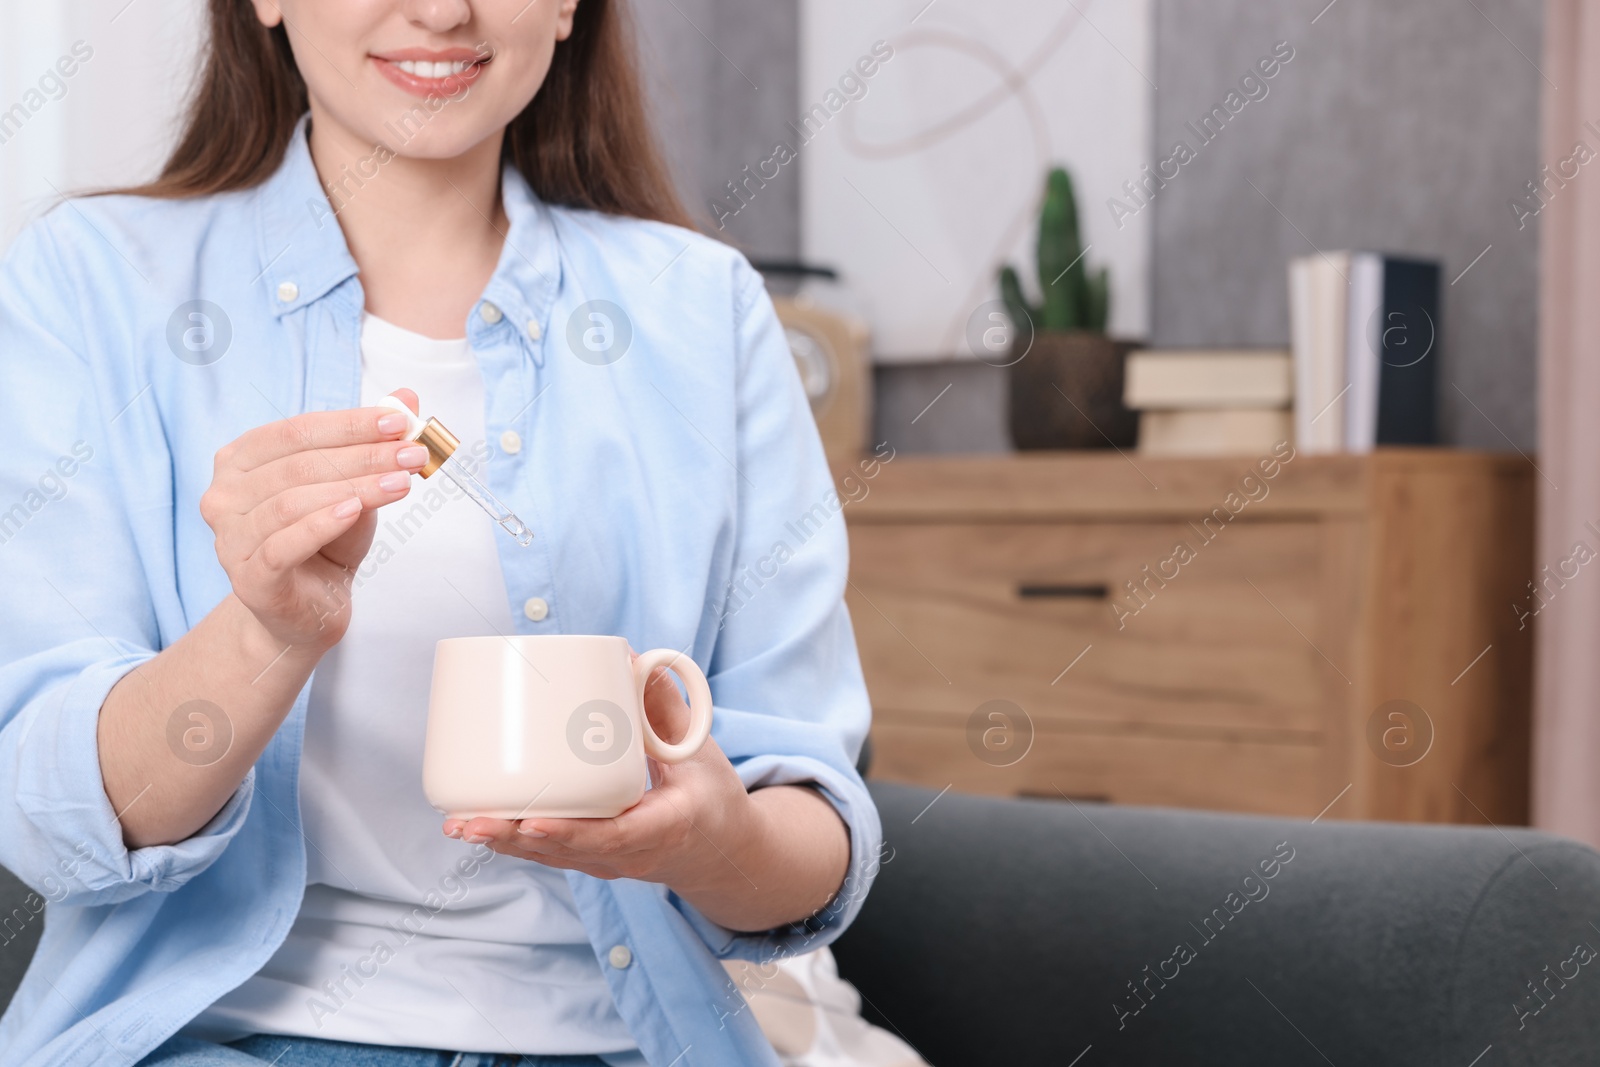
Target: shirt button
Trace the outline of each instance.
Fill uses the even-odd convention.
[[[490,325],[494,325],[500,322],[503,317],[503,313],[497,306],[490,302],[484,301],[481,305],[479,310],[480,316],[484,322]]]
[[[291,281],[284,281],[278,285],[277,290],[278,299],[282,302],[286,303],[294,301],[298,296],[299,292],[297,284]]]
[[[539,341],[542,336],[542,328],[537,320],[530,320],[527,325],[526,329],[529,337],[532,341]]]
[[[521,438],[515,431],[507,430],[500,436],[500,444],[503,451],[509,455],[514,455],[520,452],[522,445]]]
[[[632,963],[632,953],[626,945],[618,944],[609,949],[608,962],[616,969],[626,969]]]
[[[547,602],[543,599],[536,596],[525,601],[524,613],[527,619],[534,622],[540,622],[547,617],[549,608]],[[620,966],[626,966],[625,962]]]

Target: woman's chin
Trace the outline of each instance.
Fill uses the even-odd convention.
[[[504,123],[496,121],[463,121],[465,116],[448,117],[442,113],[432,117],[429,125],[420,129],[392,119],[366,123],[359,136],[362,142],[381,146],[387,150],[385,162],[394,161],[437,162],[465,157],[486,140],[498,136],[504,128]]]

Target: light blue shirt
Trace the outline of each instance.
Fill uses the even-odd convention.
[[[192,628],[231,590],[196,502],[211,481],[214,452],[250,428],[300,412],[357,406],[362,285],[310,159],[301,126],[280,169],[259,188],[185,201],[106,197],[70,200],[24,231],[0,265],[0,582],[0,861],[49,903],[39,952],[0,1024],[0,1060],[12,1065],[133,1064],[272,956],[296,917],[307,875],[297,781],[309,685],[235,795],[201,832],[178,844],[127,850],[101,778],[95,732],[100,705],[114,683]],[[767,960],[827,944],[854,918],[875,870],[882,828],[853,762],[869,724],[869,707],[845,605],[846,541],[831,478],[782,330],[759,277],[734,249],[677,227],[543,204],[511,168],[502,186],[510,228],[500,263],[464,327],[485,379],[488,441],[515,430],[521,450],[491,452],[488,483],[537,534],[528,549],[500,536],[500,560],[517,633],[622,634],[637,648],[687,649],[711,680],[716,738],[748,787],[815,782],[850,826],[851,871],[837,901],[806,922],[757,936],[731,933],[658,884],[567,875],[581,915],[620,1012],[652,1065],[775,1064],[777,1060],[717,959]],[[533,596],[549,604],[540,622],[522,612]]]

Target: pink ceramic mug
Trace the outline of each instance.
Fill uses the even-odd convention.
[[[440,812],[454,818],[607,817],[618,815],[640,801],[647,783],[646,756],[665,763],[677,763],[697,753],[711,731],[712,699],[704,674],[689,656],[666,648],[646,652],[630,663],[628,643],[619,636],[552,635],[445,639],[437,642],[425,742],[423,785],[428,801]],[[683,680],[692,717],[683,740],[670,744],[657,737],[643,711],[643,693],[651,671],[665,665]]]

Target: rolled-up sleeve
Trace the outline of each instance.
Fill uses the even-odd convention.
[[[124,846],[120,824],[103,787],[97,740],[99,710],[112,686],[154,654],[129,647],[121,655],[76,666],[93,652],[87,640],[7,668],[6,675],[60,671],[44,667],[45,660],[72,666],[73,676],[51,686],[16,709],[0,732],[0,785],[10,802],[0,804],[0,860],[46,900],[71,905],[113,904],[148,891],[166,892],[178,888],[217,859],[246,818],[255,781],[253,768],[222,810],[194,836],[175,844],[129,850]],[[101,653],[113,651],[101,642]]]
[[[104,787],[97,734],[100,708],[112,687],[155,655],[160,643],[146,565],[134,536],[116,472],[115,410],[106,411],[101,375],[92,367],[79,326],[89,303],[58,257],[52,229],[59,211],[24,230],[0,265],[0,349],[4,367],[0,391],[0,425],[6,426],[6,459],[0,466],[0,588],[6,589],[7,610],[0,614],[0,862],[48,901],[78,905],[111,904],[145,892],[174,890],[216,860],[247,814],[253,773],[207,827],[185,842],[129,851]]]
[[[878,813],[854,765],[870,724],[871,711],[844,596],[849,565],[842,508],[780,321],[758,275],[742,262],[738,319],[738,525],[728,585],[713,598],[719,625],[709,673],[716,710],[716,737],[748,789],[787,784],[811,784],[833,805],[850,831],[851,860],[843,887],[805,920],[763,934],[737,934],[710,922],[686,904],[679,905],[707,945],[721,957],[766,960],[819,947],[834,940],[853,920],[876,873],[883,835]]]

